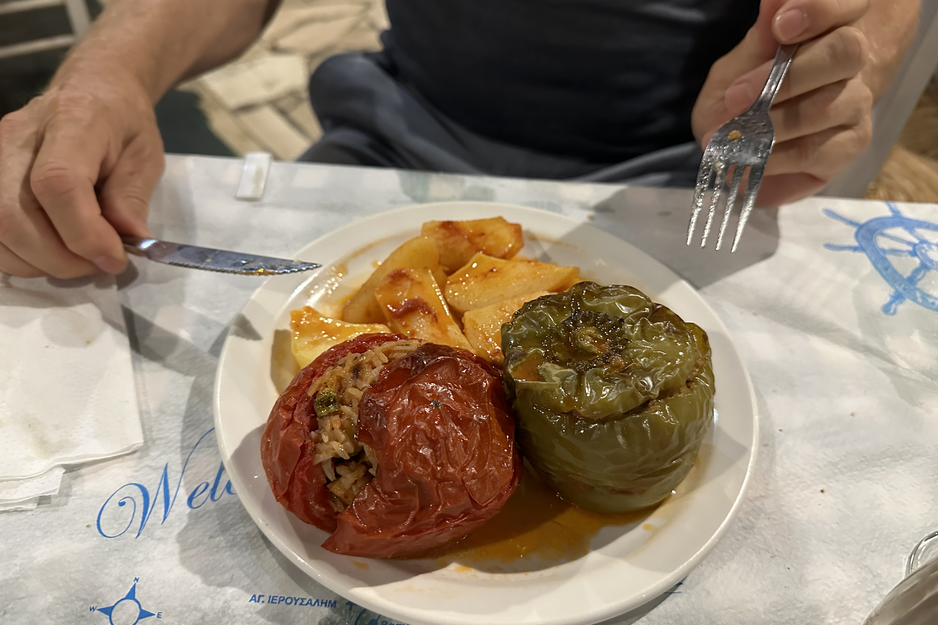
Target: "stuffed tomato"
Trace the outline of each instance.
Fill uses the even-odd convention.
[[[659,503],[681,482],[691,468],[701,444],[713,420],[714,383],[708,339],[705,331],[628,286],[601,286],[585,281],[560,294],[548,295],[526,303],[501,330],[502,348],[505,358],[504,378],[518,422],[520,450],[545,480],[564,498],[583,508],[602,513],[629,512]]]
[[[521,475],[521,461],[514,444],[514,421],[510,418],[499,373],[485,362],[466,351],[389,334],[367,334],[332,347],[299,373],[274,405],[261,441],[261,458],[275,498],[298,518],[331,533],[322,546],[336,553],[366,557],[387,558],[415,556],[464,536],[496,514],[516,488]]]

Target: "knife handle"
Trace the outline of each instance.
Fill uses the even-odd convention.
[[[121,240],[126,251],[131,254],[142,257],[147,257],[146,251],[149,247],[159,242],[157,239],[123,235],[121,235]]]

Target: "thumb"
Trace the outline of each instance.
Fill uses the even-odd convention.
[[[150,230],[147,225],[148,207],[149,200],[164,169],[164,163],[162,142],[158,131],[142,133],[133,139],[126,147],[101,188],[99,199],[103,216],[118,233],[137,236],[151,236]]]
[[[775,14],[786,0],[762,0],[757,20],[740,43],[712,66],[693,111],[692,125],[695,136],[704,147],[712,134],[724,123],[743,112],[755,101],[758,93],[741,93],[749,84],[744,82],[735,89],[729,91],[737,79],[772,61],[779,46],[772,33],[772,22]]]
[[[772,31],[772,24],[776,13],[786,0],[762,0],[758,17],[756,21],[739,44],[717,63],[722,63],[720,78],[732,82],[737,78],[774,58],[779,44]]]

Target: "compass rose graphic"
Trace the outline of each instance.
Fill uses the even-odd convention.
[[[882,312],[888,315],[895,315],[901,303],[911,301],[931,311],[938,312],[938,296],[927,291],[927,283],[938,285],[938,224],[904,216],[893,203],[888,203],[889,216],[875,217],[862,223],[844,217],[827,208],[823,209],[824,215],[855,228],[854,237],[858,245],[844,245],[828,243],[823,246],[829,250],[859,252],[867,256],[875,269],[894,290],[882,308]]]
[[[125,596],[110,606],[97,608],[92,606],[92,611],[96,611],[108,616],[110,625],[135,625],[144,619],[155,616],[159,617],[157,614],[143,609],[136,597],[136,585],[140,578],[135,578],[132,586]]]

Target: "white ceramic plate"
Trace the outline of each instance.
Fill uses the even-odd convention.
[[[252,518],[275,546],[315,580],[350,600],[386,616],[417,625],[584,625],[599,622],[641,606],[677,584],[706,556],[727,529],[739,506],[752,467],[757,429],[754,396],[748,374],[723,324],[697,292],[670,270],[636,248],[607,233],[550,212],[491,203],[461,202],[400,208],[357,221],[312,242],[296,258],[321,262],[325,268],[315,275],[302,274],[271,278],[256,292],[233,325],[221,354],[215,388],[215,423],[220,452],[237,493]],[[299,521],[276,502],[264,475],[259,452],[260,435],[277,394],[277,385],[289,380],[289,311],[309,303],[327,311],[366,276],[395,246],[418,233],[423,222],[434,219],[469,219],[500,215],[524,226],[526,246],[521,254],[561,264],[579,266],[585,276],[604,284],[631,284],[707,330],[713,350],[717,417],[714,429],[702,447],[696,467],[672,496],[639,524],[605,527],[592,539],[590,552],[580,559],[527,572],[493,573],[452,565],[441,569],[434,562],[365,560],[333,554],[319,547],[327,533]],[[339,282],[335,275],[345,271],[352,278]]]

